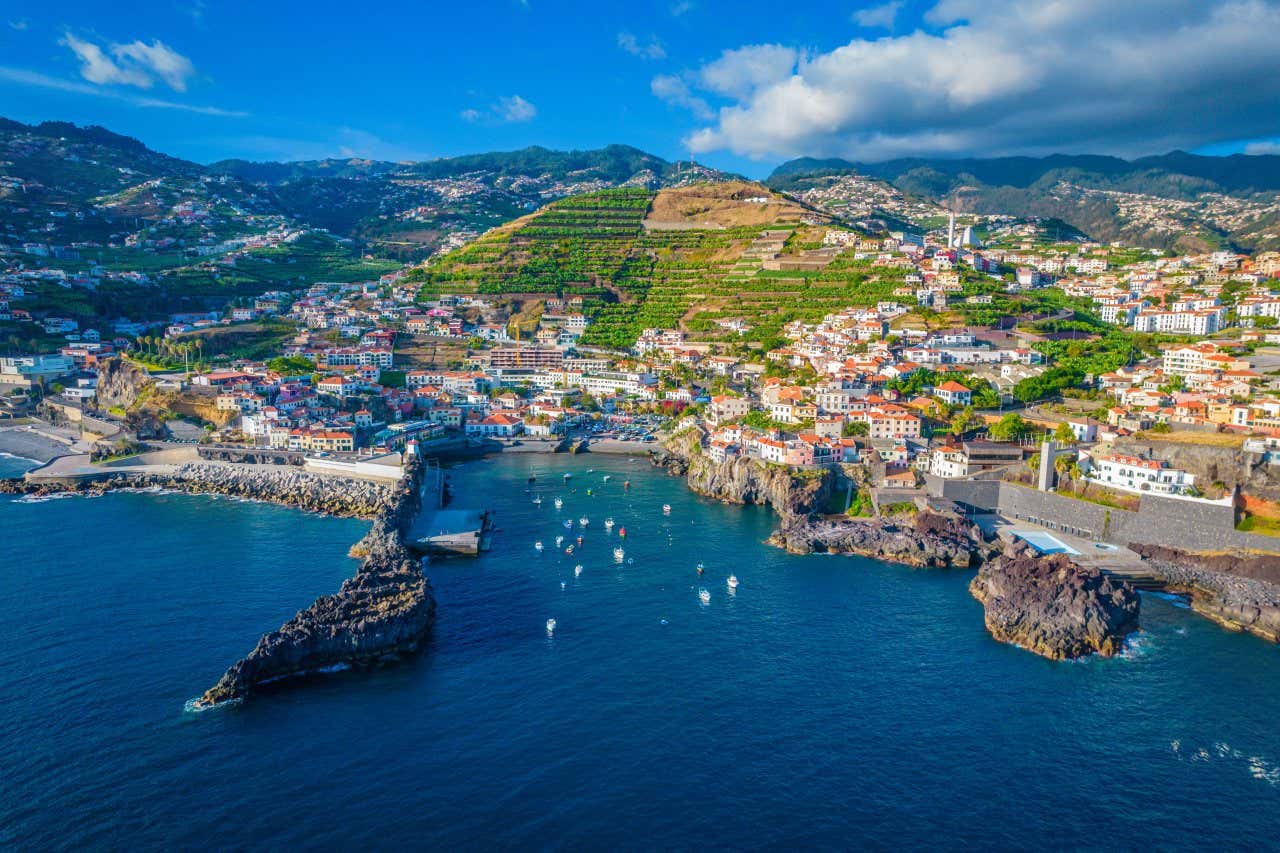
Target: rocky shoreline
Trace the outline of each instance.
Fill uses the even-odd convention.
[[[188,705],[195,711],[248,698],[266,685],[286,679],[335,669],[366,668],[392,662],[422,650],[434,623],[436,602],[420,561],[409,549],[404,535],[420,509],[423,466],[413,461],[407,475],[381,504],[369,532],[351,550],[364,557],[359,570],[333,595],[322,596],[275,631],[265,634],[246,657],[232,665],[213,687]]]
[[[984,563],[970,584],[970,593],[984,605],[984,623],[993,637],[1053,660],[1071,659],[1094,654],[1111,656],[1121,652],[1126,635],[1139,630],[1140,596],[1128,582],[1111,579],[1095,569],[1080,567],[1064,554],[1042,555],[1025,543],[1010,544],[998,558]]]
[[[1144,564],[1158,576],[1169,591],[1186,595],[1193,611],[1229,630],[1248,633],[1280,644],[1280,555],[1197,553],[1161,546],[1133,544],[1130,548],[1143,557]]]
[[[213,463],[191,462],[180,465],[170,475],[130,472],[106,473],[99,479],[76,481],[47,481],[16,479],[0,479],[0,494],[17,494],[40,497],[62,494],[101,495],[112,491],[156,488],[197,494],[218,495],[264,501],[334,516],[370,518],[379,514],[393,499],[394,490],[389,486],[370,481],[329,477],[290,467],[258,467]]]
[[[958,518],[922,511],[909,519],[898,520],[890,518],[843,519],[796,517],[786,520],[767,542],[795,554],[828,553],[856,555],[919,567],[975,567],[996,552],[980,530]]]

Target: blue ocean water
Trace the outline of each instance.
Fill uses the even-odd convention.
[[[430,565],[440,613],[430,649],[421,659],[379,672],[330,674],[232,708],[191,715],[181,709],[266,631],[339,583],[354,565],[344,554],[365,525],[265,505],[177,495],[120,494],[34,503],[1,498],[0,733],[6,764],[0,787],[0,845],[35,849],[101,847],[365,848],[1008,848],[1028,846],[1181,849],[1273,847],[1280,830],[1280,649],[1254,638],[1227,633],[1162,597],[1143,598],[1144,632],[1125,658],[1054,664],[989,639],[967,585],[971,573],[916,570],[847,557],[794,557],[762,544],[774,524],[770,512],[706,502],[641,459],[512,455],[465,463],[451,470],[458,506],[491,505],[501,528],[488,556]],[[590,518],[583,547],[570,557],[551,547],[564,519]],[[627,527],[625,563],[615,565],[603,520]],[[724,581],[732,571],[742,583],[731,596]]]

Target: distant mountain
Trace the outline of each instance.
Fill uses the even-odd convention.
[[[352,158],[289,162],[255,162],[233,159],[204,166],[155,152],[140,141],[96,126],[79,127],[63,121],[29,125],[0,117],[0,213],[7,214],[9,240],[19,240],[38,232],[45,242],[104,241],[119,233],[122,219],[133,229],[142,222],[169,218],[177,204],[220,207],[227,216],[271,214],[358,240],[370,252],[411,261],[456,244],[561,197],[623,185],[656,189],[702,180],[718,181],[733,177],[702,167],[678,166],[633,147],[618,144],[588,151],[557,151],[535,146],[516,151],[483,153],[416,162],[397,162]],[[53,230],[42,230],[53,219]]]
[[[1058,217],[1099,240],[1122,240],[1155,247],[1196,250],[1224,244],[1250,249],[1280,248],[1280,156],[1268,155],[1213,157],[1176,152],[1131,160],[1097,155],[1063,155],[977,159],[906,158],[878,163],[857,163],[845,160],[801,158],[780,165],[766,182],[772,188],[789,192],[803,191],[833,177],[854,174],[889,182],[901,192],[962,211],[1030,217]]]

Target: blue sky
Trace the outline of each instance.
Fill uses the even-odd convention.
[[[555,148],[587,148],[620,141],[675,160],[693,149],[704,163],[760,176],[784,159],[804,154],[870,159],[915,155],[965,156],[1062,151],[1133,155],[1171,150],[1280,152],[1280,61],[1270,41],[1280,28],[1280,0],[907,0],[869,3],[672,0],[610,4],[525,0],[461,3],[385,2],[325,7],[314,2],[95,2],[64,0],[57,3],[6,3],[0,13],[0,115],[27,121],[58,119],[101,124],[171,154],[205,162],[226,157],[294,159],[334,156],[416,159],[537,144]]]

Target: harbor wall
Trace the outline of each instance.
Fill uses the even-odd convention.
[[[1192,551],[1214,551],[1237,550],[1280,552],[1280,539],[1235,530],[1236,512],[1231,505],[1143,495],[1136,512],[1097,504],[1012,483],[975,480],[943,480],[928,478],[930,492],[981,512],[994,512],[1014,521],[1023,521],[1088,539],[1123,545],[1135,543],[1164,545]]]

